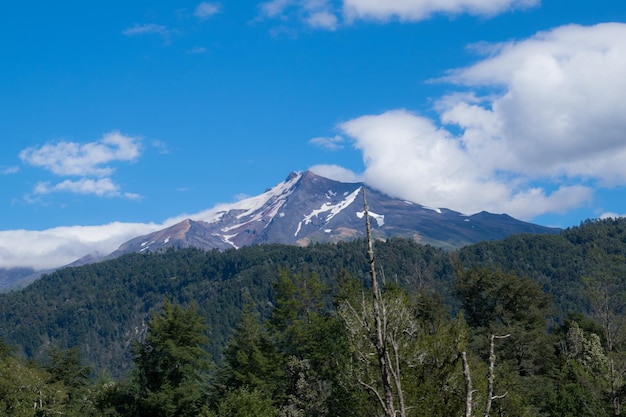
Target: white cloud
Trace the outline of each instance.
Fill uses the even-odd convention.
[[[626,150],[623,133],[626,129],[626,102],[623,98],[626,90],[626,25],[614,23],[587,27],[571,25],[540,33],[527,40],[491,46],[490,51],[496,53],[472,66],[452,71],[445,80],[470,87],[491,88],[498,94],[481,104],[460,98],[456,103],[449,101],[442,106],[442,121],[457,125],[466,130],[463,139],[465,146],[477,152],[480,148],[492,153],[487,159],[492,169],[514,170],[530,176],[564,176],[596,179],[605,185],[623,184],[626,180]]]
[[[127,36],[131,36],[149,34],[157,34],[165,37],[170,36],[171,32],[166,26],[155,24],[139,24],[135,23],[133,26],[122,31],[123,34]]]
[[[548,194],[546,190],[532,186],[527,177],[515,171],[491,170],[491,164],[485,162],[486,155],[464,147],[461,138],[455,137],[444,129],[437,127],[433,121],[403,110],[395,110],[378,115],[364,116],[341,124],[340,129],[354,140],[354,146],[362,152],[365,168],[363,175],[364,182],[391,195],[429,206],[450,208],[465,213],[473,213],[484,210],[499,213],[505,212],[519,218],[528,219],[546,212],[563,212],[588,200],[592,191],[583,185],[565,185]]]
[[[86,255],[97,253],[104,255],[113,251],[122,243],[136,236],[154,232],[164,225],[114,222],[110,224],[99,226],[83,226],[61,227],[40,231],[19,230],[5,231],[0,231],[0,268],[23,267],[32,267],[39,270],[57,267],[68,264]]]
[[[220,12],[221,8],[221,4],[216,2],[202,2],[195,8],[194,15],[201,20],[206,20],[212,16]]]
[[[310,144],[324,148],[330,150],[338,150],[343,148],[344,138],[338,135],[332,137],[318,137],[310,139],[309,142]]]
[[[72,226],[58,227],[45,230],[16,230],[0,231],[0,268],[29,267],[39,270],[59,267],[73,262],[85,256],[94,254],[107,255],[117,249],[121,244],[135,237],[151,233],[173,225],[188,218],[203,219],[214,217],[224,206],[219,204],[214,208],[193,214],[183,214],[170,218],[159,224],[153,223],[133,223],[115,222],[107,224],[94,226]]]
[[[66,180],[52,186],[49,182],[41,182],[36,185],[33,191],[33,193],[37,195],[48,194],[56,192],[66,192],[80,194],[93,194],[99,196],[115,196],[119,195],[119,186],[113,183],[110,178],[95,179],[84,178],[79,180]]]
[[[259,6],[261,13],[264,17],[275,17],[284,13],[287,8],[293,5],[299,3],[294,0],[272,0],[267,2],[261,3]]]
[[[171,38],[175,31],[170,29],[165,26],[151,23],[147,24],[136,24],[122,31],[122,34],[126,36],[131,36],[148,35],[152,34],[160,36],[163,40],[166,45],[169,45],[171,42]]]
[[[465,14],[488,17],[514,10],[529,8],[539,4],[541,0],[384,0],[344,0],[340,1],[322,0],[273,0],[261,3],[260,10],[261,18],[277,18],[284,22],[293,19],[303,23],[312,28],[334,30],[342,23],[349,24],[359,20],[378,22],[385,22],[392,20],[415,22],[427,19],[436,14],[454,15]]]
[[[339,24],[339,20],[336,12],[331,0],[272,0],[260,4],[260,18],[277,18],[284,22],[291,20],[301,22],[312,28],[331,30],[335,30]]]
[[[612,212],[605,212],[598,217],[601,219],[614,219],[626,217],[626,214],[620,214]]]
[[[53,184],[47,180],[37,183],[32,192],[26,199],[31,202],[38,201],[33,197],[56,193],[72,193],[85,195],[89,194],[101,197],[116,197],[120,196],[131,199],[140,199],[139,195],[131,193],[122,193],[119,186],[110,177],[116,169],[111,165],[116,162],[134,162],[139,158],[141,147],[139,138],[122,135],[117,130],[106,134],[98,141],[83,144],[63,141],[55,143],[49,143],[39,147],[33,147],[27,148],[20,152],[20,157],[24,163],[37,167],[43,168],[58,176],[68,177],[80,177],[76,179],[69,179]]]
[[[468,213],[484,210],[507,213],[525,220],[546,213],[560,213],[591,202],[594,187],[612,187],[626,184],[626,117],[626,77],[626,24],[611,23],[587,27],[571,25],[540,33],[528,39],[496,45],[474,45],[473,49],[486,52],[486,57],[473,65],[452,71],[443,80],[460,86],[463,90],[440,99],[435,107],[441,118],[436,121],[402,110],[360,117],[339,125],[340,132],[352,138],[355,147],[362,152],[365,166],[364,180],[387,193],[431,206],[445,207]]]
[[[63,141],[38,147],[29,147],[20,152],[20,157],[22,161],[32,166],[44,168],[59,176],[96,176],[101,177],[111,175],[115,168],[105,165],[112,162],[119,161],[133,162],[140,156],[140,143],[138,138],[123,135],[118,132],[114,131],[104,135],[101,140],[84,144]]]
[[[319,11],[311,14],[306,18],[306,22],[310,27],[331,30],[335,30],[338,25],[338,17],[328,11]]]
[[[356,174],[352,171],[337,165],[316,165],[309,168],[310,171],[318,175],[331,179],[338,181],[352,183],[361,182],[361,178]]]
[[[401,21],[418,21],[427,19],[434,14],[444,14],[451,15],[466,14],[484,16],[492,16],[515,9],[532,7],[539,4],[539,0],[417,0],[343,0],[344,14],[349,21],[357,19],[381,21],[386,21],[392,19],[397,19]]]

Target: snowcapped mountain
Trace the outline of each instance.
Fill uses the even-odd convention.
[[[114,257],[131,252],[158,251],[168,247],[196,247],[204,249],[218,249],[237,248],[247,245],[274,243],[306,245],[312,242],[332,242],[364,236],[365,230],[362,183],[344,183],[328,179],[308,171],[303,173],[292,173],[281,183],[261,194],[229,205],[223,205],[207,212],[199,218],[187,219],[175,225],[153,233],[135,238],[123,244],[108,257]],[[549,228],[517,220],[507,215],[497,215],[484,212],[468,216],[446,209],[432,209],[413,203],[392,198],[373,189],[366,188],[368,204],[371,218],[373,237],[381,239],[398,236],[445,248],[457,248],[467,244],[503,238],[515,233],[558,233],[559,229]]]

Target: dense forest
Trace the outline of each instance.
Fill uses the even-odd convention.
[[[364,240],[302,248],[279,245],[265,245],[223,252],[188,249],[149,254],[135,254],[97,264],[57,271],[23,289],[0,297],[0,414],[22,416],[74,415],[79,416],[414,416],[587,416],[620,415],[626,398],[626,341],[623,312],[626,301],[626,219],[587,221],[556,236],[517,235],[500,241],[471,245],[453,253],[398,238],[375,243],[371,260]]]

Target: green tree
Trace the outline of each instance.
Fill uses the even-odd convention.
[[[223,395],[226,391],[244,387],[262,392],[268,395],[274,395],[278,389],[278,381],[284,380],[284,373],[282,366],[284,361],[270,337],[266,329],[259,321],[258,316],[253,310],[251,304],[246,304],[240,321],[230,342],[224,351],[224,363],[219,371],[218,382],[218,391]]]
[[[144,342],[136,344],[133,350],[136,369],[135,378],[139,393],[137,414],[141,416],[164,417],[194,416],[198,415],[205,400],[205,374],[209,367],[208,355],[204,348],[208,342],[205,332],[206,326],[194,305],[185,310],[182,306],[165,301],[162,313],[153,314],[148,325],[148,332]]]
[[[217,405],[217,414],[207,410],[204,411],[207,417],[273,417],[277,415],[277,409],[273,406],[271,398],[264,393],[257,390],[242,387],[237,389],[226,392]]]
[[[0,341],[0,416],[25,417],[48,417],[66,414],[65,406],[67,394],[62,383],[51,383],[47,373],[30,364],[25,364],[10,354],[10,350]]]
[[[542,291],[541,287],[532,279],[494,269],[476,267],[464,270],[457,265],[457,279],[455,289],[462,306],[466,320],[470,328],[470,350],[490,364],[495,361],[495,374],[500,375],[489,385],[495,394],[508,393],[493,404],[493,412],[500,410],[511,415],[526,415],[537,412],[543,400],[543,393],[553,389],[550,380],[546,377],[557,364],[557,357],[555,348],[556,338],[546,331],[548,319],[552,310],[550,296]],[[492,336],[511,335],[498,343],[496,349],[497,361],[490,355]]]
[[[599,247],[595,246],[590,248],[587,255],[594,260],[596,265],[591,275],[582,278],[589,299],[592,317],[601,325],[604,345],[609,366],[609,372],[606,377],[611,387],[610,392],[614,411],[614,415],[620,415],[626,392],[626,320],[624,316],[626,309],[626,256],[622,254],[607,253]]]
[[[605,399],[611,398],[610,371],[610,361],[601,342],[600,338],[597,334],[585,332],[576,322],[571,322],[563,343],[563,350],[562,355],[565,360],[558,378],[557,391],[549,403],[553,415],[566,416],[598,416],[609,415],[612,410],[611,403]]]

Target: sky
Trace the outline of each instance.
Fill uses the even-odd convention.
[[[254,196],[284,180],[290,172],[308,170],[341,181],[361,181],[390,195],[432,207],[443,207],[469,214],[485,210],[548,226],[569,227],[591,218],[624,216],[626,210],[626,4],[623,0],[407,0],[131,1],[35,1],[3,4],[0,25],[0,268],[28,266],[39,269],[63,265],[91,252],[109,253],[129,238],[148,233],[220,204]]]

